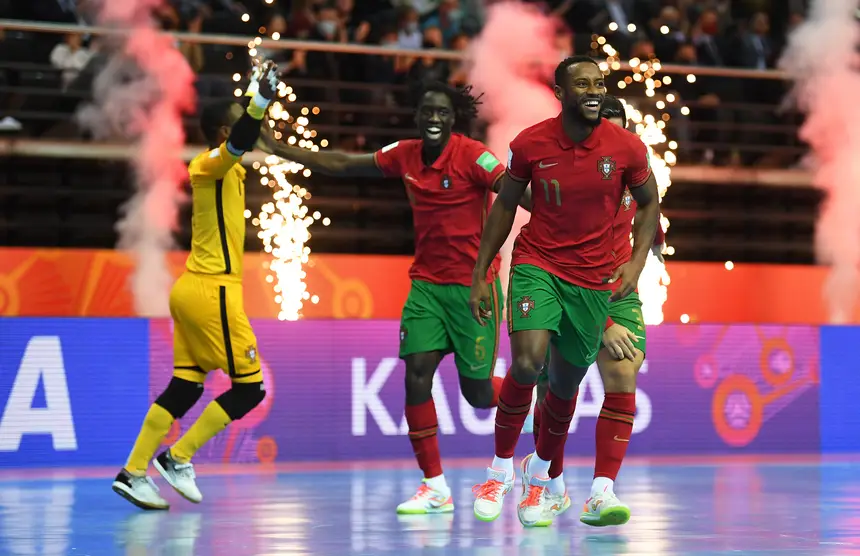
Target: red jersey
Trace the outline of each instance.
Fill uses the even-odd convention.
[[[484,226],[491,204],[490,194],[496,182],[504,172],[504,167],[485,145],[459,134],[453,134],[439,157],[430,167],[422,163],[422,140],[406,140],[393,143],[376,152],[374,156],[377,165],[386,177],[400,177],[403,181],[413,212],[415,235],[415,256],[410,271],[410,278],[437,284],[457,284],[470,286]],[[498,275],[501,258],[497,256],[488,272],[488,283]]]
[[[521,230],[514,247],[512,265],[531,264],[574,284],[592,289],[609,289],[613,286],[605,283],[616,267],[613,226],[625,189],[641,187],[651,174],[647,149],[637,135],[602,120],[584,141],[576,143],[565,134],[560,115],[523,130],[510,145],[508,171],[515,180],[532,182],[532,218]]]
[[[632,256],[632,250],[631,237],[633,221],[637,207],[636,202],[629,190],[625,190],[614,224],[614,253],[616,260],[616,267],[628,262]],[[665,243],[665,235],[659,222],[658,221],[657,229],[654,240],[653,245],[658,246]]]

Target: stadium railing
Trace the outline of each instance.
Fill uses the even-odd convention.
[[[673,189],[664,202],[664,211],[672,222],[671,238],[683,258],[702,260],[741,260],[779,262],[812,262],[811,237],[817,198],[807,172],[790,168],[805,151],[797,141],[797,114],[780,112],[776,104],[740,102],[741,95],[716,107],[684,99],[693,112],[693,118],[673,117],[669,137],[678,141],[681,163],[672,170]],[[128,195],[129,186],[116,187],[118,180],[128,184],[128,174],[121,163],[128,155],[128,148],[84,143],[78,138],[53,133],[57,123],[71,120],[77,102],[86,97],[86,92],[59,92],[58,71],[41,64],[3,59],[0,65],[33,80],[0,86],[0,93],[26,95],[35,108],[4,114],[41,124],[42,138],[0,137],[0,155],[19,161],[0,180],[0,235],[7,243],[32,242],[110,246],[116,209]],[[338,225],[316,231],[313,245],[316,251],[407,253],[411,250],[411,220],[405,195],[386,184],[359,182],[334,184],[314,176],[310,181],[314,195],[308,206],[331,217]],[[405,85],[291,77],[289,82],[299,91],[311,91],[296,102],[321,109],[322,118],[311,123],[315,130],[337,147],[355,143],[358,136],[369,149],[413,134],[409,104],[388,105],[341,100],[362,98],[360,92],[404,98],[409,91]],[[421,56],[454,61],[463,59],[462,53],[441,50],[412,51],[353,44],[263,39],[257,48],[327,52],[345,55]],[[663,65],[659,71],[679,82],[695,75],[701,84],[708,78],[736,84],[735,92],[756,83],[770,84],[774,91],[783,86],[784,74],[774,71]],[[0,20],[0,29],[26,33],[113,35],[114,29]],[[230,49],[246,60],[250,37],[204,34],[172,33],[177,40]],[[66,219],[55,212],[69,209],[66,203],[51,209],[52,199],[65,198],[73,181],[83,198],[94,197],[87,211],[98,210],[99,218],[79,216],[72,210]],[[203,73],[199,78],[233,94],[233,70],[240,63],[217,73]],[[735,155],[734,165],[717,166],[701,164],[703,153]],[[645,112],[659,97],[637,96],[630,87],[623,93]],[[9,214],[22,205],[45,213],[39,231],[28,211]],[[338,92],[333,102],[311,95],[321,89]],[[266,201],[266,191],[258,191],[259,199],[249,196],[249,204]],[[612,75],[622,79],[631,69],[626,65]],[[52,222],[67,232],[56,234],[46,225]],[[39,174],[38,196],[31,180]],[[98,161],[100,176],[94,176],[93,161]],[[187,156],[202,149],[189,147]],[[695,117],[701,112],[710,110],[705,118]],[[213,55],[227,58],[222,49]],[[763,163],[782,169],[758,167]]]

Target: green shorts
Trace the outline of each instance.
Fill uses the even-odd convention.
[[[633,342],[635,347],[644,354],[646,351],[646,330],[641,309],[642,305],[641,301],[637,292],[634,292],[626,297],[609,304],[609,317],[615,323],[625,327],[640,338],[637,341]]]
[[[641,338],[634,342],[634,346],[644,354],[646,351],[646,331],[643,316],[641,310],[641,302],[637,292],[633,292],[625,298],[609,304],[609,316],[615,323],[623,326]],[[548,369],[544,367],[538,377],[538,382],[543,383],[548,380]],[[604,347],[601,341],[601,348]]]
[[[402,313],[400,333],[400,358],[417,353],[439,351],[445,354],[454,353],[456,367],[460,375],[475,379],[488,379],[492,377],[498,352],[499,328],[503,307],[500,295],[501,283],[498,278],[490,285],[492,304],[492,319],[484,326],[479,325],[472,316],[469,305],[470,288],[462,285],[438,285],[413,279],[411,289]]]
[[[610,291],[594,290],[578,286],[563,280],[546,271],[532,265],[523,264],[512,267],[509,281],[508,304],[508,324],[510,333],[526,330],[547,330],[555,334],[551,341],[568,364],[583,368],[590,366],[596,359],[608,313]]]

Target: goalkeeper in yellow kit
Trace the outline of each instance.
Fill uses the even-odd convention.
[[[240,164],[242,155],[252,149],[258,139],[262,120],[277,91],[278,79],[276,67],[268,62],[256,73],[249,90],[255,91],[246,110],[231,100],[202,109],[201,126],[211,149],[193,159],[188,167],[192,193],[192,244],[185,271],[175,284],[170,295],[170,308],[174,326],[174,374],[167,387],[150,408],[127,462],[113,482],[113,490],[142,509],[168,509],[169,505],[147,473],[148,465],[175,420],[182,418],[202,396],[206,373],[219,368],[230,376],[233,387],[207,405],[199,418],[174,445],[156,457],[153,464],[162,476],[178,493],[191,502],[200,503],[202,495],[196,484],[191,458],[207,442],[234,421],[240,419],[262,402],[265,392],[255,336],[243,307],[242,264],[245,236],[244,168]]]

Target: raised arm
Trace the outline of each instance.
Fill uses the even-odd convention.
[[[229,135],[226,141],[213,150],[206,156],[196,158],[189,167],[189,173],[192,178],[202,176],[216,180],[222,179],[234,164],[239,161],[244,154],[253,148],[261,133],[261,123],[271,102],[275,98],[278,82],[277,67],[271,63],[266,63],[257,75],[252,80],[254,86],[248,106],[231,128]]]
[[[269,134],[264,134],[258,144],[258,148],[263,151],[300,164],[315,172],[334,177],[384,177],[383,173],[377,165],[374,154],[352,154],[336,151],[322,151],[314,152],[305,148],[289,146],[277,141]]]

